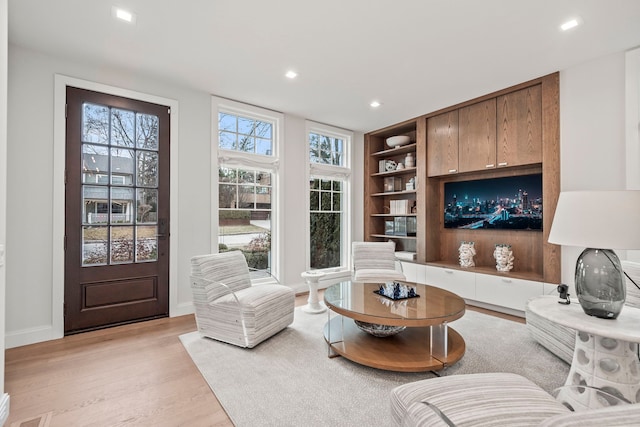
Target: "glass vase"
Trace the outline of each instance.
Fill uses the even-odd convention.
[[[576,262],[575,278],[576,294],[581,305],[586,314],[600,318],[615,319],[621,313],[626,297],[626,285],[620,261],[616,254],[610,249],[597,249],[587,248],[581,254]]]

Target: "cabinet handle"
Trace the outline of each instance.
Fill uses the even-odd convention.
[[[444,269],[445,273],[452,274],[453,274],[453,270],[448,269]]]
[[[458,171],[455,169],[449,169],[448,172],[450,173],[454,173]]]
[[[511,279],[503,278],[502,281],[506,283],[512,283],[512,280]]]
[[[484,166],[487,168],[493,168],[496,166],[493,164],[488,164]]]
[[[499,161],[498,166],[507,166],[507,162],[500,162]]]

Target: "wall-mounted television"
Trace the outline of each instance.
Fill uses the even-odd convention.
[[[542,231],[543,198],[542,193],[542,173],[485,179],[450,182],[444,182],[444,227],[452,229],[480,229],[531,230]]]

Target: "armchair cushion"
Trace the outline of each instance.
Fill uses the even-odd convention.
[[[529,380],[519,375],[508,373],[483,373],[479,374],[456,375],[413,382],[394,388],[391,393],[391,405],[392,417],[397,425],[420,426],[443,426],[447,425],[433,408],[420,402],[424,401],[434,405],[458,427],[470,426],[476,427],[487,426],[534,426],[555,415],[569,413],[568,409],[549,394]]]

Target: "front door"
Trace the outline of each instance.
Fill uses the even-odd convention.
[[[67,86],[65,220],[65,334],[73,333],[168,315],[169,247],[169,134],[170,112],[168,107]]]

